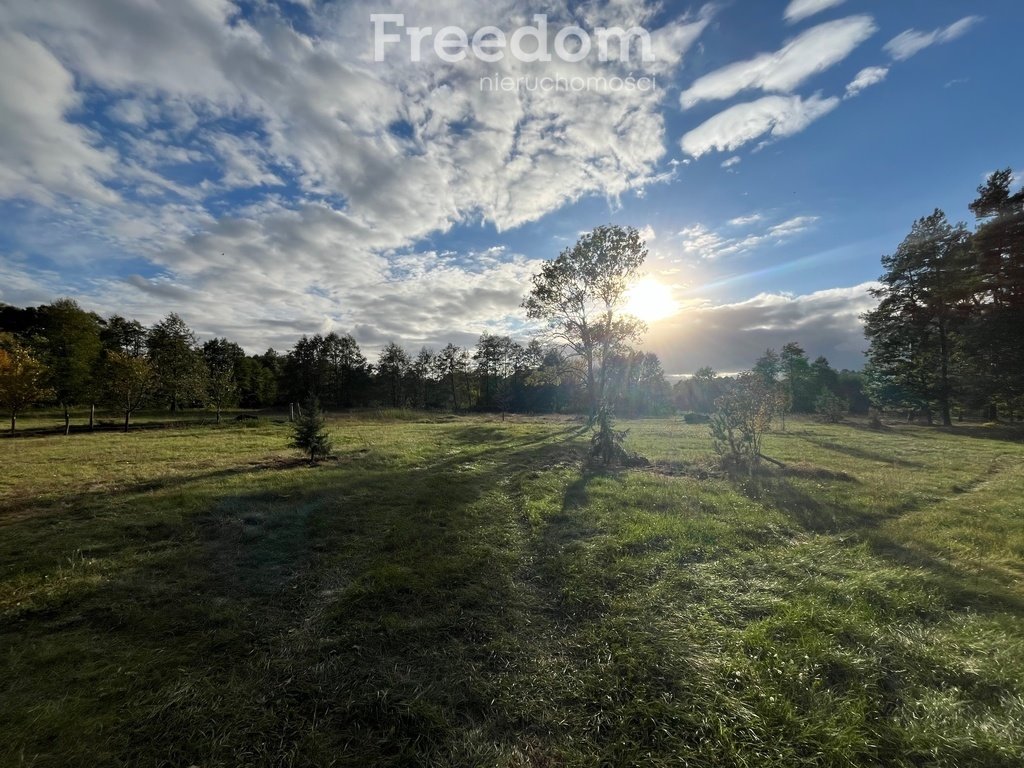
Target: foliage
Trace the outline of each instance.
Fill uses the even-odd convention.
[[[645,326],[639,320],[620,312],[630,280],[637,274],[648,253],[636,228],[603,225],[582,236],[574,246],[563,251],[558,258],[543,265],[540,273],[532,277],[532,289],[522,303],[529,318],[547,321],[552,339],[566,346],[584,361],[586,387],[590,413],[595,416],[599,405],[605,401],[607,369],[606,363],[611,355],[640,335]]]
[[[66,409],[72,405],[95,400],[98,393],[95,376],[102,350],[100,317],[81,309],[76,302],[70,299],[60,299],[40,309],[43,333],[38,340],[41,356],[49,370],[48,381],[55,398]]]
[[[591,456],[604,466],[609,467],[616,464],[624,463],[629,457],[623,446],[629,431],[615,430],[614,425],[614,416],[611,408],[603,405],[599,410],[595,422],[591,442]]]
[[[747,467],[752,471],[759,463],[762,457],[761,450],[764,435],[770,428],[779,406],[778,388],[766,381],[762,373],[750,371],[740,374],[730,388],[716,400],[710,426],[714,449],[726,464]]]
[[[104,364],[104,375],[109,399],[118,406],[124,415],[124,432],[129,431],[130,417],[151,396],[156,384],[156,372],[146,357],[113,350],[109,350],[106,354]]]
[[[209,402],[215,407],[218,424],[223,407],[237,401],[239,390],[239,378],[245,354],[241,347],[225,338],[215,338],[206,342],[202,348],[202,356],[208,372],[207,381],[207,393]]]
[[[175,413],[180,407],[188,407],[204,400],[206,396],[208,373],[203,357],[199,350],[195,335],[182,318],[175,313],[171,313],[151,329],[147,337],[149,360],[154,370],[157,389],[156,396],[161,398]]]
[[[47,373],[46,367],[32,356],[27,349],[15,342],[11,341],[0,347],[0,405],[10,416],[10,431],[15,432],[18,414],[28,407],[52,395],[45,385]]]
[[[843,419],[849,410],[849,403],[837,395],[830,389],[824,388],[821,392],[815,402],[815,409],[820,418],[827,423],[837,423]]]
[[[331,453],[333,446],[326,428],[326,419],[320,407],[319,401],[315,397],[311,397],[304,403],[300,414],[296,417],[293,427],[293,433],[292,446],[302,451],[308,455],[311,463],[328,457]]]
[[[942,212],[937,210],[932,215],[918,220],[895,253],[882,259],[886,272],[881,279],[882,287],[870,291],[879,301],[878,307],[864,316],[865,332],[871,343],[869,354],[873,392],[878,404],[927,409],[935,402],[944,425],[951,425],[950,411],[958,376],[955,354],[958,322],[970,292],[961,276],[968,273],[970,236],[963,225],[951,226]]]

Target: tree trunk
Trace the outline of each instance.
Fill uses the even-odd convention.
[[[95,417],[95,404],[91,404],[90,407],[89,424],[89,428],[90,432],[94,431]]]
[[[587,353],[587,383],[590,411],[590,416],[591,422],[595,418],[597,411],[597,401],[596,384],[594,374],[592,353]]]
[[[221,420],[221,408],[219,404],[218,403],[216,410],[216,418],[215,422],[216,424],[220,424]]]
[[[294,403],[289,402],[289,420],[290,422],[294,422]]]
[[[129,430],[130,416],[131,410],[125,410],[123,431],[127,434]]]
[[[949,349],[946,328],[944,322],[940,327],[941,380],[941,387],[939,401],[942,425],[946,427],[952,426],[950,407],[949,364]]]
[[[15,412],[12,412],[11,417],[11,422],[10,431],[11,435],[14,435],[16,431],[17,417]]]
[[[64,405],[63,411],[64,419],[64,432],[65,436],[69,435],[70,431],[70,418],[69,411],[67,405]]]

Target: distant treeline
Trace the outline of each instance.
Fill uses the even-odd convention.
[[[34,404],[61,406],[69,420],[71,411],[98,404],[119,410],[127,421],[138,408],[180,409],[207,407],[217,412],[230,407],[253,409],[284,407],[315,396],[326,409],[380,407],[544,413],[586,413],[588,405],[582,361],[537,340],[522,344],[505,335],[483,334],[474,348],[449,344],[437,351],[425,347],[413,355],[394,342],[385,346],[374,364],[369,362],[352,336],[333,333],[301,337],[290,351],[247,355],[239,345],[222,337],[200,343],[184,319],[173,313],[149,328],[118,315],[104,318],[80,308],[74,300],[65,298],[48,305],[24,308],[0,305],[0,397],[12,418]],[[677,409],[709,412],[728,381],[706,368],[670,387],[658,356],[649,352],[624,350],[609,357],[607,382],[616,414],[627,417],[665,415]],[[824,386],[844,395],[856,409],[866,409],[858,373],[834,371],[823,357],[811,363],[796,343],[785,346],[782,358],[793,384],[792,411],[813,412],[815,399]]]
[[[82,309],[74,300],[65,298],[48,305],[24,308],[0,305],[0,402],[12,416],[35,404],[59,405],[65,412],[98,404],[118,409],[127,419],[139,407],[169,409],[208,407],[218,412],[227,407],[260,408],[283,407],[315,397],[326,408],[384,407],[523,412],[582,412],[587,407],[580,362],[535,340],[523,345],[508,336],[484,334],[473,348],[449,344],[439,351],[424,348],[413,354],[390,342],[371,365],[352,336],[333,333],[301,337],[290,351],[247,355],[239,345],[222,337],[201,343],[183,318],[173,313],[151,327],[115,314],[107,319]],[[608,380],[616,412],[627,417],[662,414],[672,409],[671,390],[657,355],[626,349],[608,359]]]

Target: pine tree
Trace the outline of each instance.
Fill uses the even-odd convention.
[[[293,428],[293,440],[292,445],[308,455],[312,463],[329,456],[332,450],[332,445],[329,434],[326,430],[326,420],[320,408],[318,398],[310,397],[303,405],[300,415],[296,418]]]
[[[871,343],[869,358],[873,393],[886,393],[900,399],[890,404],[925,410],[930,416],[932,404],[937,405],[944,426],[951,425],[950,409],[957,381],[956,357],[962,313],[970,291],[964,277],[969,253],[970,235],[962,224],[951,226],[942,212],[937,209],[932,215],[918,220],[894,254],[881,260],[887,272],[881,277],[882,287],[870,292],[881,301],[877,308],[865,315],[865,331]]]

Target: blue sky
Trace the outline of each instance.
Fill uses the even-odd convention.
[[[303,332],[350,331],[370,353],[390,339],[410,347],[469,344],[483,331],[530,334],[518,305],[533,271],[591,227],[608,221],[636,226],[648,236],[647,280],[672,299],[671,311],[654,312],[645,346],[658,352],[671,375],[709,364],[728,372],[748,366],[762,349],[795,339],[841,366],[859,367],[864,346],[857,316],[871,306],[866,290],[880,273],[879,258],[898,244],[914,219],[940,206],[954,219],[970,220],[967,206],[986,173],[1005,166],[1024,170],[1019,131],[1023,108],[1010,64],[1024,28],[1024,6],[1010,0],[985,2],[793,0],[699,4],[624,2],[535,3],[452,0],[423,3],[190,0],[160,4],[135,0],[10,0],[0,12],[0,301],[26,305],[68,294],[103,314],[118,312],[149,322],[177,310],[202,336],[227,335],[253,351],[288,348]],[[403,44],[388,45],[384,61],[374,61],[371,14],[404,14],[407,26],[499,27],[508,34],[544,12],[551,35],[567,25],[641,27],[650,33],[655,61],[516,62],[445,62],[429,49],[415,62]],[[648,75],[658,83],[651,91],[484,92],[480,79],[496,72],[506,76]]]

